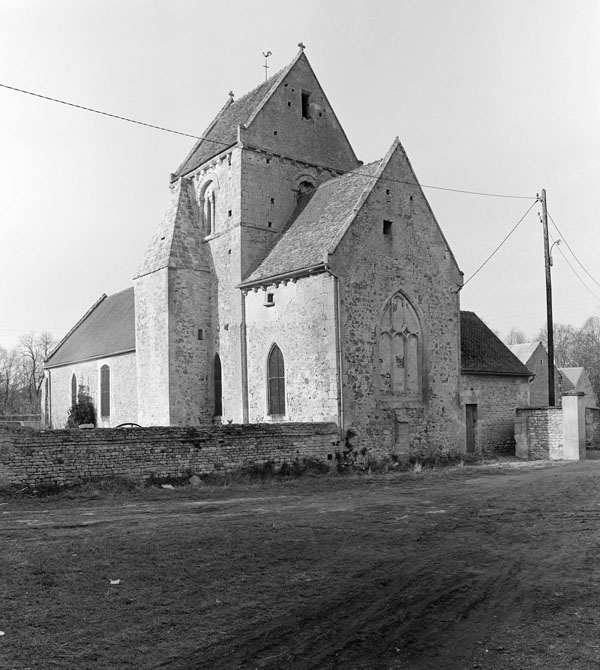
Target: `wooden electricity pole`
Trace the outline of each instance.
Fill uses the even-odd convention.
[[[546,192],[543,188],[540,196],[538,197],[542,204],[542,218],[544,241],[545,269],[546,287],[547,323],[548,367],[548,390],[549,406],[555,406],[554,363],[553,319],[552,312],[551,262],[548,230]]]

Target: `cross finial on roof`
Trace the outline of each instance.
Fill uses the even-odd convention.
[[[234,92],[230,90],[228,94],[232,101],[233,101],[234,96]]]
[[[298,48],[299,46],[301,50],[304,51],[305,47],[306,48],[304,44],[302,43],[304,42],[300,42],[299,44],[298,42]]]

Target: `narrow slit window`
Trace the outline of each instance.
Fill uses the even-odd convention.
[[[71,383],[71,406],[72,406],[76,405],[78,400],[77,387],[77,381],[76,374],[74,373],[72,374]]]
[[[383,220],[383,234],[386,235],[392,235],[393,233],[393,225],[392,221],[387,220]]]
[[[110,369],[108,365],[103,365],[100,369],[100,374],[101,418],[110,418]]]
[[[222,374],[221,363],[219,355],[215,354],[213,371],[214,393],[214,416],[222,416]]]
[[[302,118],[310,119],[310,105],[309,107],[310,93],[302,91],[301,96]]]

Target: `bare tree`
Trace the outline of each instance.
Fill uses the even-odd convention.
[[[507,335],[505,339],[505,344],[509,345],[518,344],[524,343],[529,341],[527,337],[524,332],[513,326]]]
[[[34,413],[39,412],[41,391],[44,375],[43,364],[54,343],[52,336],[47,331],[38,335],[30,333],[20,337],[19,353],[22,391],[25,396],[29,412]]]

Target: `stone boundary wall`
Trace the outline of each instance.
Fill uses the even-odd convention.
[[[600,408],[596,408],[586,407],[585,411],[586,429],[586,447],[593,449],[600,449]]]
[[[43,485],[66,485],[90,478],[121,476],[142,480],[152,476],[163,478],[197,475],[219,472],[234,471],[251,464],[272,461],[276,464],[313,459],[333,464],[339,445],[338,427],[332,423],[283,423],[279,424],[257,424],[178,428],[160,427],[146,428],[38,431],[26,429],[0,429],[0,485],[15,484],[33,487]]]
[[[563,416],[561,407],[548,407],[544,408],[518,408],[515,424],[516,455],[521,458],[551,460],[561,460],[564,455]]]

